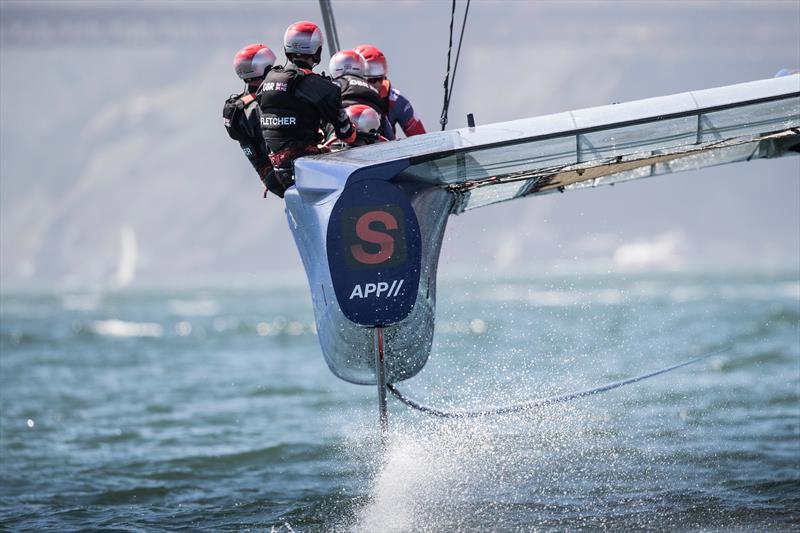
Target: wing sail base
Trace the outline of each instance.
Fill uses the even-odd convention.
[[[446,186],[457,198],[452,213],[457,214],[480,207],[527,196],[613,184],[636,179],[755,159],[780,157],[795,153],[800,145],[800,129],[794,128],[756,138],[737,138],[670,149],[620,155],[608,159],[536,170],[528,172],[523,171],[484,179],[451,184]],[[484,188],[493,188],[485,193],[479,190]]]

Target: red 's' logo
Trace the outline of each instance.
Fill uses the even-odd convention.
[[[351,208],[343,219],[343,236],[348,263],[355,267],[394,266],[405,261],[406,252],[402,213],[398,206],[392,205],[384,205],[365,208]]]
[[[395,230],[399,228],[396,218],[386,211],[370,211],[360,216],[356,222],[355,227],[356,234],[363,242],[378,244],[378,250],[373,253],[367,252],[361,244],[351,245],[350,249],[353,257],[362,264],[375,265],[388,261],[393,256],[395,245],[395,239],[391,234],[371,229],[370,224],[374,222],[378,222],[383,225],[386,230]]]

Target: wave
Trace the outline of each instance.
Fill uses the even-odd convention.
[[[215,300],[211,299],[203,299],[199,300],[169,300],[167,304],[170,312],[176,315],[187,316],[213,316],[219,313],[220,309],[219,303]]]
[[[758,349],[748,354],[738,354],[734,356],[724,357],[718,357],[711,360],[711,368],[716,371],[721,372],[726,372],[750,368],[759,368],[765,365],[771,364],[790,363],[793,361],[794,357],[783,349],[777,348],[771,349]]]
[[[214,469],[222,469],[228,472],[233,468],[242,466],[265,465],[276,461],[289,462],[300,460],[310,462],[333,458],[331,447],[322,444],[306,442],[283,442],[271,446],[242,450],[237,452],[194,456],[175,459],[166,462],[169,471],[181,471],[186,468],[195,472],[204,471],[213,473]]]
[[[466,294],[468,300],[474,300],[476,296],[478,300],[490,301],[511,302],[517,301],[540,307],[568,307],[583,306],[593,303],[609,305],[624,303],[628,296],[625,292],[615,289],[608,289],[583,291],[572,288],[563,290],[555,289],[540,289],[522,286],[508,285],[497,285],[499,286],[483,290],[477,295]]]
[[[781,283],[726,285],[720,288],[720,296],[726,299],[742,299],[768,301],[774,300],[789,299],[796,303],[800,298],[800,283],[796,282],[783,282]]]
[[[4,331],[0,333],[0,342],[7,343],[14,345],[22,345],[35,344],[41,342],[47,342],[51,337],[23,331]]]
[[[314,391],[307,388],[298,386],[265,386],[261,385],[246,392],[246,396],[251,398],[258,397],[289,397],[304,396]]]
[[[634,301],[666,299],[678,303],[714,300],[732,301],[739,300],[762,301],[790,301],[795,304],[800,298],[800,283],[793,281],[730,281],[698,280],[683,282],[655,279],[639,280],[617,280],[612,287],[602,286],[589,280],[562,286],[539,283],[509,282],[467,287],[463,283],[453,285],[461,289],[453,292],[457,301],[480,301],[521,302],[540,307],[583,307],[587,305],[615,305],[629,303]]]
[[[156,323],[134,322],[129,322],[116,319],[94,321],[89,324],[89,329],[93,332],[99,335],[114,337],[161,337],[164,330],[162,325]]]
[[[90,293],[88,294],[63,294],[61,297],[61,305],[64,310],[71,311],[93,311],[98,309],[103,300],[102,294],[96,293]]]
[[[110,489],[87,496],[87,503],[95,505],[112,505],[129,504],[134,501],[140,504],[147,501],[160,501],[167,496],[175,491],[175,486],[159,485],[155,486],[141,486],[122,489]]]

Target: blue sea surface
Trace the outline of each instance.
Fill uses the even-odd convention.
[[[0,527],[12,531],[72,530],[159,531],[377,531],[690,530],[797,530],[800,523],[800,271],[728,272],[542,276],[510,275],[445,279],[440,283],[437,331],[431,358],[419,376],[398,385],[408,396],[443,409],[484,409],[583,389],[657,370],[710,352],[727,350],[683,369],[601,395],[517,415],[465,420],[432,419],[389,398],[390,435],[385,449],[380,445],[376,388],[348,384],[333,377],[320,354],[307,287],[214,287],[3,292],[0,308]]]

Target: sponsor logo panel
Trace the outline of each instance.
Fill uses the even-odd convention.
[[[391,325],[406,318],[414,307],[418,292],[421,263],[421,245],[419,224],[413,209],[405,193],[394,184],[381,180],[362,180],[345,188],[332,210],[327,229],[327,245],[328,263],[336,296],[336,302],[345,316],[353,322],[363,325]]]

